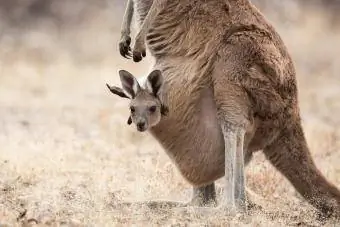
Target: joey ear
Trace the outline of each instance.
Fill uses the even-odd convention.
[[[161,88],[163,84],[163,78],[162,74],[160,70],[154,70],[148,75],[146,83],[146,87],[150,93],[155,94],[153,95],[158,96]]]
[[[125,92],[124,93],[130,98],[134,98],[140,89],[140,86],[137,80],[132,74],[125,70],[119,70],[120,79],[122,84],[122,86]]]
[[[110,91],[114,94],[124,98],[129,98],[124,92],[124,90],[120,88],[115,86],[111,86],[107,84],[106,85]]]

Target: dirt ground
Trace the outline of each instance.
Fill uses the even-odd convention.
[[[20,28],[2,26],[0,44],[0,226],[28,226],[29,219],[35,219],[38,224],[31,220],[30,225],[47,226],[240,226],[318,226],[313,208],[301,199],[289,182],[267,162],[260,151],[246,169],[248,187],[256,193],[264,210],[256,212],[245,219],[224,217],[217,214],[201,215],[192,210],[175,209],[127,208],[116,206],[121,201],[168,200],[177,201],[188,201],[191,196],[191,187],[182,177],[160,146],[149,134],[136,132],[135,128],[126,124],[128,114],[127,101],[110,94],[105,86],[106,82],[119,85],[117,69],[126,69],[137,75],[144,75],[150,67],[150,58],[137,64],[120,57],[117,47],[122,10],[114,14],[112,4],[108,9],[86,12],[86,20],[75,27],[59,27],[47,20]],[[270,18],[286,43],[293,57],[297,71],[300,105],[304,128],[309,146],[317,165],[325,176],[340,188],[340,57],[340,31],[330,27],[321,19],[325,16],[314,12],[302,12],[301,22],[288,23],[272,14]],[[217,184],[219,197],[223,187],[223,181],[219,180]],[[325,226],[337,225],[331,220]]]

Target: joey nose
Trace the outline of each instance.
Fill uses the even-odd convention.
[[[139,122],[137,123],[137,127],[138,131],[142,131],[140,132],[145,131],[146,127],[145,128],[146,124],[144,121]]]

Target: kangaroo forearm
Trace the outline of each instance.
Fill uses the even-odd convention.
[[[124,15],[121,30],[121,34],[124,35],[130,35],[131,31],[131,27],[132,19],[134,11],[133,0],[128,0]]]

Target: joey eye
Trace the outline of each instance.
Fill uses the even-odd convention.
[[[133,113],[135,112],[135,108],[132,106],[130,106],[130,110],[132,114]]]
[[[149,110],[152,114],[153,113],[156,111],[157,107],[155,106],[151,106],[150,108],[149,106]]]

